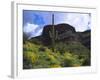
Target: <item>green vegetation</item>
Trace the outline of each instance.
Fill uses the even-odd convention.
[[[57,68],[62,67],[72,67],[85,66],[89,66],[90,64],[90,54],[89,50],[80,43],[78,42],[74,42],[70,44],[66,43],[68,44],[66,44],[62,42],[59,43],[55,45],[55,52],[53,52],[53,50],[51,48],[44,46],[41,44],[37,44],[35,40],[35,43],[31,42],[33,41],[28,41],[28,40],[24,42],[23,47],[23,68],[25,69],[40,68],[55,68],[59,67]]]
[[[75,33],[74,28],[67,24],[60,24],[56,26],[54,24],[54,15],[52,15],[52,24],[53,25],[44,27],[44,29],[42,35],[40,36],[35,37],[28,40],[27,36],[24,33],[23,36],[23,69],[28,69],[45,68],[52,68],[69,67],[73,67],[86,66],[90,66],[91,64],[90,45],[91,44],[90,37],[91,39],[90,31],[80,32],[76,32]],[[59,36],[58,34],[59,32]]]

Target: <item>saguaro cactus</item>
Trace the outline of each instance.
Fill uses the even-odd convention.
[[[49,35],[51,39],[52,43],[52,49],[54,53],[55,51],[55,41],[57,40],[58,36],[58,32],[59,31],[55,30],[54,23],[54,14],[52,14],[52,28],[49,32]]]

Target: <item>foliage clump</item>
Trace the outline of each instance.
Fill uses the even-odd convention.
[[[40,68],[52,68],[67,67],[75,67],[82,66],[86,66],[90,65],[90,56],[89,52],[90,53],[88,49],[84,47],[81,43],[75,43],[69,44],[59,43],[55,45],[55,50],[57,51],[53,52],[52,49],[49,48],[39,44],[38,45],[34,43],[33,43],[30,41],[26,41],[23,46],[23,68],[25,69]]]

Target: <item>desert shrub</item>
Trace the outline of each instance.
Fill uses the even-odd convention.
[[[63,67],[73,67],[82,66],[82,65],[85,60],[84,58],[80,59],[78,58],[79,56],[78,55],[74,55],[70,53],[66,52],[65,54],[64,52],[63,61],[63,65],[62,63]]]
[[[31,52],[26,52],[28,53],[24,53],[23,57],[28,60],[33,64],[38,58],[38,57],[35,53]]]
[[[67,46],[66,50],[72,53],[80,55],[82,54],[83,55],[84,54],[89,55],[90,52],[88,48],[87,48],[79,42],[72,42],[74,43],[69,43]]]
[[[37,38],[33,38],[29,40],[31,42],[38,45],[42,44],[40,40]]]
[[[62,53],[66,52],[66,49],[67,45],[65,43],[61,42],[59,44],[58,42],[55,46],[56,51],[60,51],[58,52]]]
[[[23,67],[24,69],[39,68],[49,68],[64,67],[72,67],[81,66],[85,66],[90,65],[90,57],[89,53],[90,54],[89,50],[80,43],[75,43],[65,44],[61,42],[61,43],[56,44],[55,48],[56,52],[53,52],[52,49],[49,48],[45,46],[41,45],[38,44],[38,45],[28,41],[27,40],[23,46]]]
[[[37,51],[39,46],[36,45],[30,42],[26,41],[26,42],[23,46],[23,51],[35,51],[33,52]]]
[[[60,63],[57,59],[53,54],[52,50],[51,50],[47,48],[46,49],[43,53],[42,51],[38,53],[39,55],[39,57],[37,61],[34,65],[33,67],[36,68],[49,68],[55,66],[53,65],[57,65],[55,67],[59,66],[60,68]]]
[[[38,55],[36,55],[36,54],[32,52],[27,51],[23,53],[24,66],[24,68],[28,68],[32,68],[33,64],[37,61],[38,57]],[[26,64],[26,67],[25,66]]]
[[[82,66],[85,66],[85,65],[90,65],[90,52],[89,49],[82,45],[80,42],[71,42],[71,43],[67,43],[66,45],[65,43],[61,42],[57,44],[56,44],[56,50],[59,51],[60,54],[62,54],[62,55],[66,56],[65,53],[70,53],[70,55],[66,55],[69,56],[70,58],[73,58],[71,60],[68,59],[68,60],[64,60],[67,61],[67,63],[73,63],[74,64],[74,63],[78,63],[81,64]],[[71,65],[66,65],[66,66],[71,66]],[[73,59],[75,59],[73,60]],[[72,61],[71,60],[72,60]],[[72,61],[73,61],[73,62]]]
[[[38,50],[38,46],[35,45],[30,42],[26,41],[28,42],[25,42],[24,46],[23,44],[23,68],[32,68],[34,63],[35,63],[38,58],[38,55],[36,54]]]
[[[89,49],[88,49],[79,42],[75,42],[66,44],[67,43],[59,42],[61,43],[57,43],[55,48],[57,48],[55,49],[61,53],[65,53],[66,51],[70,53],[79,54],[89,54],[90,50],[89,52]]]
[[[23,60],[24,64],[24,68],[49,68],[55,66],[56,67],[61,65],[59,65],[60,63],[57,59],[53,54],[55,54],[51,51],[53,50],[51,50],[46,47],[39,45],[34,44],[30,42],[26,42],[28,43],[24,44],[23,49],[23,55],[24,59],[23,57],[24,62]]]
[[[89,49],[80,43],[78,41],[77,43],[73,43],[68,45],[68,47],[67,51],[70,51],[68,52],[75,54],[73,55],[78,55],[79,60],[80,59],[84,59],[84,61],[82,65],[83,66],[89,66],[91,62],[91,55],[89,54],[91,54]]]

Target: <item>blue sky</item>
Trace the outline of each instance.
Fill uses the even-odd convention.
[[[52,14],[54,14],[54,23],[56,24],[65,23],[69,24],[73,26],[77,32],[81,32],[85,31],[89,29],[91,29],[91,16],[90,14],[82,13],[73,13],[69,12],[71,13],[67,12],[69,13],[65,12],[67,13],[63,12],[53,12],[41,11],[23,10],[23,29],[24,33],[28,36],[29,39],[33,37],[35,37],[41,35],[41,34],[43,30],[43,28],[45,25],[52,24]]]

